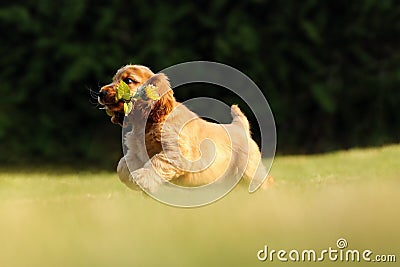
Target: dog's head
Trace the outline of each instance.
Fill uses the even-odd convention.
[[[160,73],[155,75],[149,68],[139,65],[126,65],[118,70],[113,78],[113,82],[101,88],[98,97],[98,102],[106,108],[107,112],[111,117],[112,123],[123,125],[124,118],[125,114],[124,109],[124,101],[122,100],[116,101],[116,89],[122,79],[129,87],[132,95],[136,92],[141,85],[150,84],[157,86],[157,92],[161,97],[161,99],[154,101],[146,101],[138,100],[139,105],[135,105],[136,112],[142,112],[149,111],[148,120],[150,122],[156,123],[162,121],[166,115],[167,115],[172,111],[175,101],[168,79],[164,74]]]

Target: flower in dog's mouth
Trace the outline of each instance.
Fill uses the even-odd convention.
[[[126,117],[131,111],[133,107],[133,102],[131,101],[136,101],[140,99],[147,100],[158,100],[161,98],[156,91],[157,87],[151,84],[143,85],[139,87],[135,94],[132,94],[129,86],[122,79],[116,88],[115,103],[122,101],[124,102],[124,113]],[[106,112],[109,116],[113,116],[113,112],[106,108]]]

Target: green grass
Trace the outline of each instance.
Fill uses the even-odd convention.
[[[331,247],[336,248],[336,240],[342,237],[347,239],[350,249],[370,249],[376,254],[396,254],[398,263],[400,259],[400,217],[399,210],[400,146],[388,146],[381,148],[353,150],[322,155],[279,157],[275,159],[271,172],[275,179],[275,186],[270,190],[248,194],[245,187],[239,187],[217,202],[208,206],[192,209],[175,208],[161,204],[151,198],[130,190],[120,183],[115,173],[67,172],[58,173],[55,169],[38,171],[3,170],[0,174],[0,267],[27,266],[221,266],[320,266],[322,263],[301,263],[259,262],[255,254],[266,245],[273,249],[298,250],[309,249],[322,250]],[[366,266],[366,264],[331,262],[327,260],[321,266]],[[396,263],[368,263],[367,266],[396,266]]]

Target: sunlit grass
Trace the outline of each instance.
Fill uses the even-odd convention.
[[[210,266],[263,266],[290,265],[294,263],[258,262],[256,253],[266,245],[273,249],[312,249],[319,250],[331,247],[336,248],[336,240],[342,237],[347,239],[350,249],[370,249],[376,254],[396,254],[400,251],[399,176],[400,146],[389,146],[381,148],[354,150],[315,156],[276,157],[271,172],[275,179],[275,188],[266,191],[248,194],[245,187],[239,187],[218,202],[202,208],[190,209],[173,208],[159,203],[149,197],[125,188],[114,173],[68,172],[59,172],[55,169],[29,172],[24,170],[3,171],[0,176],[0,266]],[[323,266],[340,266],[344,263],[326,261]],[[375,266],[396,266],[396,263],[380,263]],[[318,265],[322,263],[296,263],[300,266]]]

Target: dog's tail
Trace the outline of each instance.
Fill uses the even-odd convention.
[[[246,132],[250,133],[250,126],[248,121],[246,117],[242,112],[238,106],[239,105],[232,105],[231,108],[231,114],[233,119],[232,124],[237,124],[239,123],[243,125],[244,128],[245,126]]]

